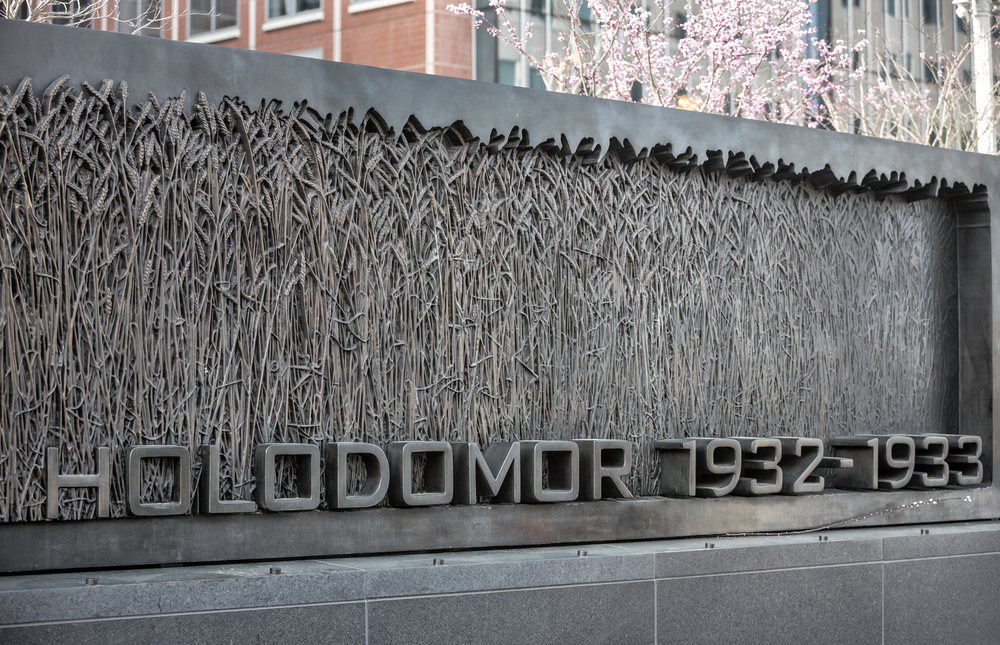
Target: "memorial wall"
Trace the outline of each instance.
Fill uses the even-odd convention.
[[[0,560],[2,571],[583,542],[813,528],[869,515],[868,525],[988,518],[1000,513],[994,481],[995,258],[992,219],[998,167],[995,159],[823,132],[335,64],[0,21],[0,143],[0,539],[14,546]],[[69,545],[102,535],[127,553],[81,555]],[[152,534],[163,540],[155,554],[126,546]],[[237,537],[248,532],[262,537],[251,547]],[[190,546],[212,534],[217,546]],[[59,31],[52,48],[36,42]],[[315,536],[336,529],[336,541]]]

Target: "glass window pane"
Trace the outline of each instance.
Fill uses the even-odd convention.
[[[217,0],[216,5],[216,29],[223,29],[236,26],[237,22],[237,4],[236,0]]]
[[[297,11],[300,12],[312,10],[320,8],[320,0],[297,0]]]
[[[512,86],[516,84],[516,70],[517,62],[512,60],[498,60],[498,83]]]
[[[935,0],[923,0],[922,12],[924,24],[933,25],[937,25],[937,9]]]
[[[57,0],[51,4],[51,10],[53,16],[51,20],[52,24],[65,25],[73,25],[87,28],[91,26],[90,21],[86,19],[91,15],[90,0],[67,0],[63,1]]]
[[[546,89],[544,81],[542,76],[538,69],[531,67],[529,73],[529,87],[533,89]]]
[[[488,34],[485,29],[481,28],[475,31],[476,61],[476,78],[481,81],[497,82],[497,56],[498,44],[496,39]],[[491,24],[496,24],[496,11],[488,5],[483,19]]]
[[[162,22],[161,0],[147,0],[141,5],[142,13],[140,19],[140,23],[146,27],[141,31],[141,35],[156,37],[160,37],[160,33]]]
[[[118,32],[127,33],[132,33],[134,29],[133,25],[138,17],[138,0],[119,0],[118,7],[118,22],[116,27]]]
[[[211,15],[212,9],[212,4],[211,0],[190,0],[189,30],[192,35],[206,32],[212,30],[212,19]]]

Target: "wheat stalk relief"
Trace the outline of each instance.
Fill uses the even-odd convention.
[[[0,94],[0,521],[40,521],[45,513],[45,449],[56,446],[63,472],[95,472],[98,446],[111,448],[111,516],[125,516],[125,449],[136,444],[219,445],[222,498],[252,499],[254,447],[260,443],[437,440],[489,443],[527,439],[610,438],[632,442],[635,466],[625,482],[634,495],[656,493],[657,463],[652,441],[663,438],[791,435],[816,438],[872,433],[957,431],[956,220],[948,203],[816,190],[805,182],[752,181],[694,165],[677,171],[656,158],[574,153],[564,145],[530,141],[524,129],[490,142],[471,139],[460,125],[427,130],[414,120],[392,132],[376,113],[322,115],[307,106],[241,102],[129,97],[126,83],[77,88],[62,78],[36,97],[29,80]],[[174,470],[153,461],[143,472],[143,500],[171,499]],[[59,500],[60,518],[96,517],[95,489],[67,489]],[[293,495],[294,462],[280,462],[277,479]]]

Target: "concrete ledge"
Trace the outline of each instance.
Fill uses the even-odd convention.
[[[997,581],[1000,577],[1000,553],[991,553],[887,562],[884,567],[885,644],[997,643],[1000,632],[1000,614],[997,610]]]
[[[854,517],[875,514],[851,526],[877,526],[893,523],[921,523],[989,519],[1000,516],[1000,488],[963,489],[961,498],[945,502],[909,506],[927,500],[927,491],[851,492],[832,490],[816,495],[751,497],[728,496],[716,499],[654,497],[584,502],[427,507],[412,509],[386,507],[348,511],[324,511],[133,518],[98,521],[41,522],[0,524],[0,573],[237,561],[335,557],[385,553],[468,549],[529,547],[542,544],[602,543],[618,540],[648,540],[742,531],[771,532],[807,529]],[[103,544],[103,549],[80,549],[79,544]]]
[[[0,576],[0,643],[70,641],[83,643],[269,641],[287,640],[292,634],[308,642],[381,643],[497,642],[690,643],[706,642],[857,643],[884,642],[987,642],[1000,628],[1000,617],[991,609],[995,594],[992,583],[1000,573],[1000,521],[868,528],[768,537],[724,537],[501,550],[283,561],[262,563]],[[86,578],[97,578],[97,586],[87,586]]]
[[[871,564],[776,570],[736,575],[702,576],[657,581],[658,643],[765,643],[855,645],[880,643],[882,634],[881,615],[881,564]]]
[[[246,564],[226,566],[180,567],[14,577],[0,579],[0,595],[3,599],[0,620],[1,624],[56,621],[254,608],[365,600],[365,572],[330,563],[313,561],[291,561],[278,564]],[[283,575],[269,575],[270,566],[280,566]],[[87,578],[98,578],[97,586],[86,586]]]

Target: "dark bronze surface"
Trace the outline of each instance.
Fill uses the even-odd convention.
[[[994,158],[746,121],[256,53],[0,21],[0,218],[0,429],[0,523],[43,518],[45,449],[58,447],[61,474],[96,473],[98,446],[111,447],[111,516],[124,516],[124,450],[135,444],[187,445],[199,474],[198,445],[220,444],[220,499],[252,499],[252,453],[258,443],[419,440],[492,442],[608,438],[633,442],[632,494],[649,495],[659,488],[653,439],[785,435],[823,439],[865,433],[963,433],[982,437],[987,483],[994,458],[996,261],[991,222],[998,164]],[[58,507],[62,519],[94,517],[97,488],[67,497]],[[171,480],[173,469],[152,463],[142,484],[155,492]],[[874,502],[827,507],[825,519],[838,520]],[[290,472],[276,475],[286,497],[295,496]],[[711,533],[712,519],[683,530]]]

